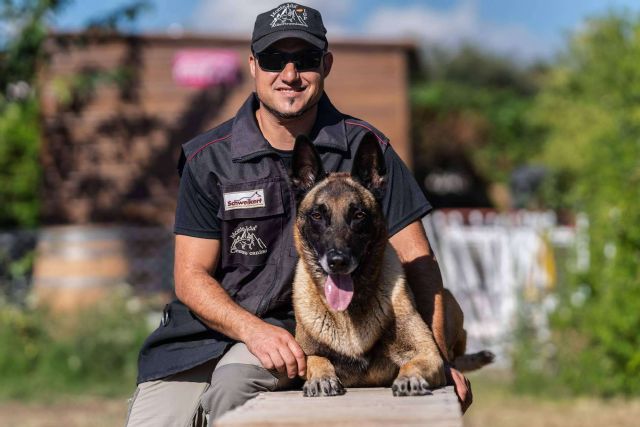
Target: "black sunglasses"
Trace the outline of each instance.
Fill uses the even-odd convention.
[[[278,72],[283,70],[288,63],[292,62],[298,71],[306,71],[316,69],[320,66],[323,57],[325,53],[323,50],[317,50],[313,49],[294,52],[289,53],[280,51],[267,51],[254,54],[258,60],[258,64],[262,70],[270,72]]]

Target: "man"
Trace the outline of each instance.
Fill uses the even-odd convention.
[[[257,16],[253,33],[249,65],[256,89],[233,119],[185,143],[180,164],[181,180],[176,216],[175,289],[178,300],[166,306],[160,327],[146,340],[140,353],[138,383],[128,418],[128,426],[198,425],[206,412],[213,419],[261,392],[289,387],[305,372],[305,355],[293,337],[294,323],[291,302],[291,286],[296,259],[292,231],[295,214],[295,199],[289,183],[288,173],[295,136],[306,133],[318,148],[327,171],[350,170],[352,155],[365,132],[374,132],[384,150],[389,182],[383,205],[393,245],[406,266],[408,277],[420,286],[433,286],[434,299],[443,285],[419,219],[432,210],[411,175],[390,146],[386,137],[366,122],[342,114],[332,106],[322,87],[334,62],[319,11],[289,2]],[[471,403],[469,384],[460,373],[450,370],[464,409]]]

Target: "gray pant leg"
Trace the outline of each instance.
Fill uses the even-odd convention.
[[[200,398],[202,394],[209,386],[211,374],[215,364],[215,360],[205,364],[160,380],[146,382],[139,385],[132,399],[127,417],[126,427],[188,427],[205,425],[200,406]]]
[[[260,393],[289,387],[295,382],[284,375],[277,374],[265,369],[254,355],[250,353],[244,343],[236,343],[219,362],[212,375],[210,388],[202,395],[201,405],[212,421],[228,411],[243,404]]]

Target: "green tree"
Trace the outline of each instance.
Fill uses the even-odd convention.
[[[437,51],[427,56],[428,66],[424,75],[414,83],[411,91],[414,131],[416,138],[416,172],[419,177],[444,161],[437,154],[467,158],[477,174],[488,183],[507,183],[512,171],[519,166],[530,163],[535,159],[541,148],[539,129],[528,120],[528,113],[531,109],[538,89],[538,81],[545,68],[540,64],[518,65],[507,59],[483,52],[473,47],[467,47],[453,53]]]
[[[553,172],[546,194],[549,204],[587,213],[589,220],[590,264],[587,272],[576,272],[571,282],[559,293],[560,303],[553,316],[555,356],[541,371],[549,372],[575,392],[593,392],[605,395],[620,393],[640,393],[640,247],[640,61],[640,15],[613,13],[607,16],[588,21],[586,27],[573,36],[565,54],[549,73],[532,114],[533,120],[549,130],[540,158]],[[531,371],[530,364],[521,364],[520,369]]]
[[[15,227],[33,227],[38,224],[39,208],[39,199],[38,195],[41,172],[39,160],[40,134],[37,77],[38,68],[46,61],[45,41],[48,33],[48,23],[70,2],[67,0],[1,0],[0,5],[0,183],[0,228]],[[123,22],[135,20],[139,13],[149,8],[148,2],[139,0],[120,7],[111,12],[92,19],[86,25],[86,29],[94,31],[116,31]],[[100,76],[91,76],[90,83],[111,82],[121,79],[121,73],[107,70]],[[72,88],[89,90],[87,76],[77,76]]]
[[[45,20],[49,13],[54,13],[62,7],[65,2],[52,0],[24,1],[15,1],[5,0],[0,6],[0,28],[4,29],[0,37],[0,126],[0,179],[3,184],[0,188],[0,227],[19,226],[33,227],[37,224],[39,206],[37,193],[40,176],[39,157],[39,145],[38,106],[34,88],[37,66],[43,55],[43,42],[46,36]]]

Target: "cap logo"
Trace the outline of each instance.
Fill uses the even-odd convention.
[[[288,3],[282,5],[274,10],[270,15],[273,19],[270,25],[272,28],[284,25],[294,25],[308,27],[307,22],[306,24],[307,16],[306,9],[294,3]]]

